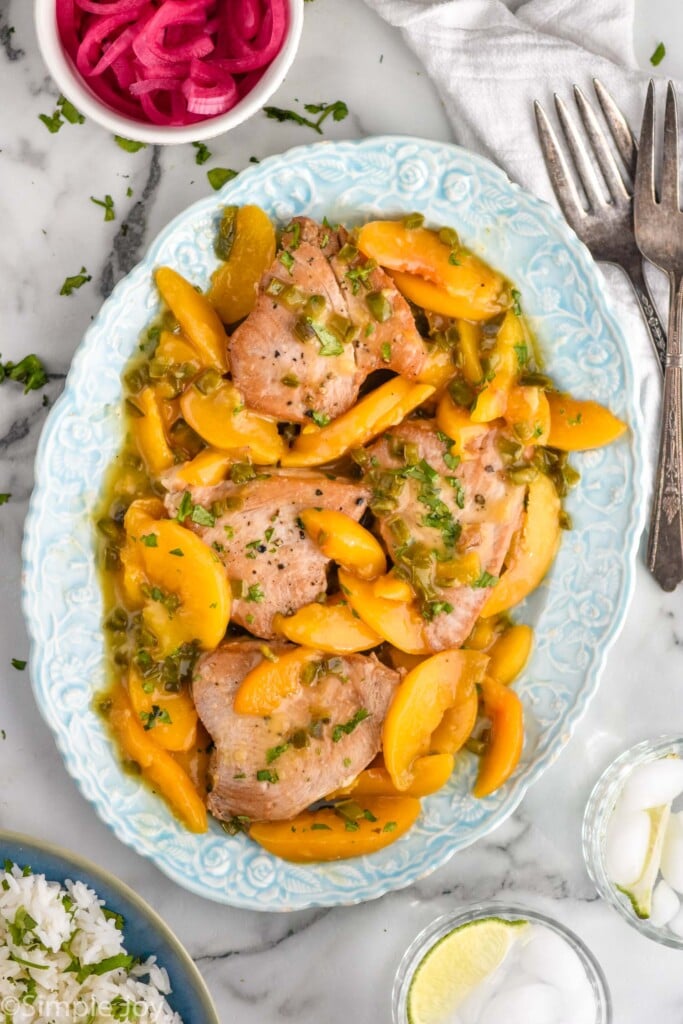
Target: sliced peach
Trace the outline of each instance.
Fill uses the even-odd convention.
[[[132,761],[138,764],[144,776],[165,799],[191,832],[202,833],[207,832],[207,813],[205,805],[185,770],[176,762],[171,754],[160,747],[154,740],[151,731],[145,731],[124,690],[119,685],[112,695],[112,703],[108,718],[111,727],[126,756]]]
[[[238,208],[228,208],[224,212],[220,230],[230,235],[227,259],[221,263],[212,276],[212,284],[209,294],[209,299],[225,324],[232,324],[247,316],[256,304],[259,282],[275,258],[276,246],[275,228],[267,215],[259,206],[248,205]]]
[[[551,415],[549,402],[543,389],[533,386],[525,386],[515,385],[509,391],[505,414],[505,419],[512,429],[515,435],[523,444],[542,445],[548,444],[551,425]]]
[[[381,575],[373,582],[373,592],[376,597],[386,599],[391,601],[412,602],[415,597],[415,593],[409,583],[397,576],[393,570],[385,575]]]
[[[547,444],[565,451],[578,451],[600,447],[611,443],[623,434],[627,428],[627,424],[617,418],[606,408],[592,401],[580,401],[567,395],[549,392],[547,398],[549,403],[551,424]]]
[[[213,486],[225,480],[231,466],[237,461],[249,461],[246,448],[241,459],[230,453],[211,447],[207,447],[191,460],[184,463],[177,467],[175,474],[176,479],[189,487],[196,486],[204,487]]]
[[[475,320],[488,319],[503,311],[508,305],[507,290],[503,278],[466,249],[454,249],[441,241],[437,232],[426,228],[407,228],[401,221],[374,221],[363,226],[359,232],[358,245],[364,254],[376,260],[379,265],[391,271],[398,289],[416,304],[448,316]],[[435,301],[442,297],[451,303],[448,307],[436,308]]]
[[[169,692],[162,686],[158,686],[142,678],[136,671],[132,670],[129,674],[128,683],[128,693],[132,706],[147,732],[153,730],[153,739],[163,748],[170,751],[188,751],[194,746],[197,736],[198,717],[193,700],[187,687],[177,692]]]
[[[523,318],[510,309],[506,314],[498,332],[493,350],[489,358],[492,375],[478,395],[471,416],[475,423],[486,423],[505,415],[510,391],[526,356],[527,348],[527,335]]]
[[[448,782],[454,768],[454,757],[449,754],[435,754],[417,758],[413,765],[413,780],[404,795],[420,798],[431,794],[439,790]],[[352,794],[354,800],[367,796],[399,796],[403,794],[395,786],[381,758],[378,763],[374,763],[364,770],[347,786],[332,793],[330,799]]]
[[[291,616],[285,616],[278,613],[274,616],[273,627],[276,632],[294,643],[328,653],[337,654],[351,653],[370,649],[382,643],[382,638],[361,620],[346,603],[326,604],[312,603],[302,607]]]
[[[367,796],[359,804],[354,800],[345,816],[343,803],[338,812],[328,808],[315,811],[305,811],[290,821],[256,822],[251,825],[249,833],[252,839],[271,853],[283,859],[300,863],[337,860],[374,853],[396,841],[414,824],[420,812],[420,800],[407,796],[392,797],[380,796]]]
[[[437,425],[441,431],[453,440],[451,454],[462,459],[474,458],[478,453],[471,451],[471,446],[484,434],[490,429],[489,424],[473,422],[468,411],[462,407],[455,404],[449,394],[445,393],[439,401],[436,417]]]
[[[471,385],[477,385],[481,382],[483,375],[479,351],[481,339],[481,325],[461,318],[458,322],[458,362],[465,378]]]
[[[523,708],[521,701],[514,691],[491,677],[486,677],[481,683],[481,696],[484,714],[491,720],[490,737],[485,751],[481,758],[478,776],[473,791],[476,798],[483,798],[491,794],[506,782],[519,762],[522,753],[524,737]]]
[[[279,435],[276,422],[246,409],[239,391],[230,382],[222,381],[212,390],[204,394],[197,385],[190,386],[182,396],[180,404],[184,419],[206,443],[215,448],[225,451],[249,449],[252,461],[260,465],[272,465],[280,459],[285,450],[282,439]]]
[[[155,274],[155,280],[162,297],[179,323],[184,335],[195,350],[204,365],[215,368],[221,373],[226,373],[228,369],[227,346],[227,337],[224,326],[214,308],[204,294],[197,291],[191,283],[170,267],[159,267]]]
[[[424,636],[424,621],[420,614],[414,601],[410,603],[380,598],[375,594],[373,582],[362,580],[340,568],[339,580],[342,591],[350,606],[373,631],[394,646],[411,654],[429,654],[429,648]]]
[[[146,387],[131,400],[141,414],[131,416],[131,428],[139,452],[152,476],[158,476],[174,464],[175,457],[166,437],[160,399],[154,387]]]
[[[489,658],[479,652],[460,650],[448,650],[429,657],[407,674],[395,691],[383,725],[382,746],[386,767],[396,788],[404,792],[410,785],[413,777],[413,762],[430,751],[432,735],[439,726],[447,709],[459,705],[472,692],[476,692],[475,685],[483,676]]]
[[[461,749],[470,737],[476,723],[479,704],[476,687],[463,687],[459,700],[445,711],[441,721],[432,734],[429,745],[430,751],[435,754],[443,754],[454,755]]]
[[[539,475],[529,484],[526,514],[520,533],[513,544],[506,560],[506,568],[491,593],[480,615],[485,618],[497,615],[519,603],[539,585],[551,566],[556,554],[561,535],[560,520],[561,504],[554,485],[547,476]]]
[[[457,374],[457,367],[453,359],[453,355],[450,349],[439,347],[435,347],[428,355],[424,366],[417,379],[421,383],[432,385],[436,390],[443,387]]]
[[[398,424],[410,413],[434,393],[434,387],[426,384],[415,384],[400,377],[394,377],[358,401],[355,406],[324,427],[304,429],[289,452],[285,453],[281,460],[282,466],[291,467],[318,466],[341,457],[354,448],[360,447],[389,428]]]
[[[244,677],[235,695],[233,706],[237,713],[266,717],[272,714],[284,700],[296,694],[304,684],[305,669],[311,664],[322,661],[321,651],[303,647],[299,647],[280,655],[273,655],[271,659],[266,657]]]
[[[383,550],[374,535],[349,516],[339,511],[312,508],[301,511],[300,517],[308,534],[326,557],[334,561],[348,571],[364,579],[373,579],[386,572],[386,558]]]
[[[165,330],[160,333],[159,342],[155,351],[155,357],[174,365],[181,365],[186,364],[199,370],[202,364],[197,351],[182,335]]]
[[[231,594],[225,571],[213,552],[195,535],[175,521],[146,519],[142,510],[129,510],[124,521],[127,536],[124,560],[124,577],[130,563],[136,577],[130,588],[138,584],[144,600],[143,619],[146,625],[158,639],[160,653],[166,655],[183,644],[195,640],[205,649],[214,649],[224,637],[230,616]]]
[[[387,655],[392,667],[406,672],[410,671],[422,662],[426,655],[417,655],[407,653],[387,643],[386,648]]]
[[[529,658],[533,645],[533,630],[528,625],[518,624],[511,627],[499,636],[488,650],[490,660],[487,671],[489,675],[505,685],[509,684],[521,673]]]

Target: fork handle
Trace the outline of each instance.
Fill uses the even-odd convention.
[[[642,261],[637,259],[624,268],[631,282],[637,300],[650,335],[651,340],[663,373],[665,373],[666,365],[667,338],[658,314],[648,285],[643,270]]]
[[[670,274],[671,299],[665,369],[659,455],[650,528],[648,551],[648,567],[664,591],[672,591],[683,578],[683,356],[681,332],[683,321],[683,279],[677,280]]]

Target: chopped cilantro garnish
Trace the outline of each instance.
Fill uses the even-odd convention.
[[[321,428],[327,426],[331,420],[329,415],[324,412],[320,412],[313,410],[311,413],[311,418],[316,425]]]
[[[192,522],[198,525],[209,527],[213,527],[215,524],[215,517],[211,512],[200,505],[194,505],[190,518]]]
[[[529,357],[528,346],[524,343],[514,344],[514,348],[517,358],[518,366],[521,370],[528,363]]]
[[[14,668],[19,671],[23,671],[26,667],[27,663],[25,660],[15,659],[17,658],[12,658],[11,663]]]
[[[205,143],[201,142],[193,142],[192,145],[196,150],[195,159],[197,165],[202,165],[210,159],[212,155]]]
[[[154,704],[150,712],[140,711],[140,717],[145,731],[151,730],[158,723],[170,725],[172,720],[167,709],[161,709],[158,705]]]
[[[39,119],[46,127],[51,134],[57,133],[63,125],[63,120],[58,109],[51,115],[42,114],[38,115]]]
[[[397,821],[387,821],[383,827],[382,832],[390,832],[394,831],[397,827]]]
[[[384,363],[390,363],[392,356],[392,348],[390,342],[384,342],[381,346],[381,358]]]
[[[455,492],[455,501],[458,508],[463,510],[465,503],[465,495],[463,485],[457,477],[449,476],[444,479]]]
[[[174,548],[169,551],[169,554],[178,557],[184,557],[184,552],[179,548]]]
[[[258,781],[274,784],[280,780],[276,771],[268,769],[261,769],[256,772],[256,777]]]
[[[347,723],[342,723],[335,726],[332,731],[332,739],[335,743],[340,741],[344,735],[350,735],[360,723],[369,717],[369,712],[364,708],[360,708]]]
[[[306,318],[310,326],[313,330],[320,343],[320,355],[325,356],[335,356],[343,354],[344,348],[342,343],[338,337],[324,325],[312,320],[311,318]]]
[[[83,266],[78,274],[67,277],[61,287],[59,294],[68,296],[72,294],[74,290],[78,289],[91,280],[91,275],[87,274],[86,268]]]
[[[263,108],[266,117],[273,119],[281,123],[290,122],[309,127],[319,134],[323,134],[322,125],[326,118],[330,116],[337,122],[345,119],[349,115],[348,106],[342,101],[338,100],[332,103],[305,104],[304,108],[307,113],[320,115],[315,121],[293,110],[281,108],[274,106],[267,106]]]
[[[218,167],[207,170],[207,178],[212,188],[217,191],[223,187],[228,182],[232,180],[237,176],[238,172],[232,169]]]
[[[0,506],[4,505],[4,504],[8,503],[11,497],[11,493],[0,493]]]
[[[118,146],[127,152],[134,153],[142,149],[146,148],[147,144],[143,142],[127,139],[118,135],[114,135],[114,139]]]
[[[664,58],[666,54],[666,48],[664,42],[659,42],[650,58],[650,63],[654,66],[658,66]]]
[[[143,544],[147,547],[158,547],[158,539],[156,534],[152,533],[147,535],[142,535],[140,538]]]
[[[85,118],[70,101],[61,95],[57,101],[57,105],[60,109],[63,116],[70,124],[81,124],[85,122]]]
[[[15,364],[10,361],[4,364],[0,363],[0,384],[5,378],[24,384],[24,394],[42,388],[47,382],[47,375],[40,359],[35,354],[30,354]]]
[[[194,505],[189,491],[184,491],[180,501],[176,515],[176,520],[182,524],[189,517],[191,521],[198,525],[213,527],[217,518],[211,512],[200,505]]]
[[[470,585],[474,588],[487,588],[495,586],[498,582],[498,577],[491,574],[484,570],[479,577]]]
[[[93,196],[90,197],[92,203],[101,207],[104,208],[104,218],[105,222],[115,220],[115,214],[114,201],[111,195],[106,194],[104,199],[100,200]]]
[[[268,749],[266,752],[266,760],[268,765],[269,765],[287,751],[290,747],[290,743],[287,742]]]
[[[326,830],[331,831],[331,827],[329,825],[322,823],[313,823],[311,826],[311,830]]]
[[[519,317],[522,313],[521,304],[521,296],[520,292],[516,289],[512,289],[511,291],[512,309],[515,315]]]
[[[429,601],[422,606],[422,616],[427,621],[432,621],[434,617],[440,614],[450,614],[454,609],[452,603],[445,601]]]
[[[248,587],[245,600],[248,602],[257,603],[262,603],[265,599],[265,594],[260,584],[256,583],[251,585]]]

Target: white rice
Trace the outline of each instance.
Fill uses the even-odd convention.
[[[73,1021],[82,1024],[102,1024],[114,1021],[139,1022],[143,1024],[182,1024],[181,1017],[170,1008],[165,997],[171,990],[167,973],[152,956],[143,963],[108,967],[102,961],[127,955],[115,918],[105,915],[103,901],[82,882],[66,881],[63,887],[41,875],[25,874],[15,865],[8,872],[0,867],[0,1021],[7,1024],[53,1024]],[[100,964],[102,973],[88,973],[86,968]]]

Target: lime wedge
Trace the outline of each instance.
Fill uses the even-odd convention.
[[[443,1024],[469,994],[501,965],[514,941],[529,924],[524,920],[511,921],[490,917],[465,924],[447,934],[428,951],[415,970],[408,994],[407,1009],[409,1024]]]
[[[616,887],[629,898],[636,915],[643,920],[650,917],[652,902],[652,895],[659,871],[662,855],[663,845],[671,811],[671,804],[667,804],[647,810],[651,823],[649,844],[642,872],[639,878],[632,885]]]

